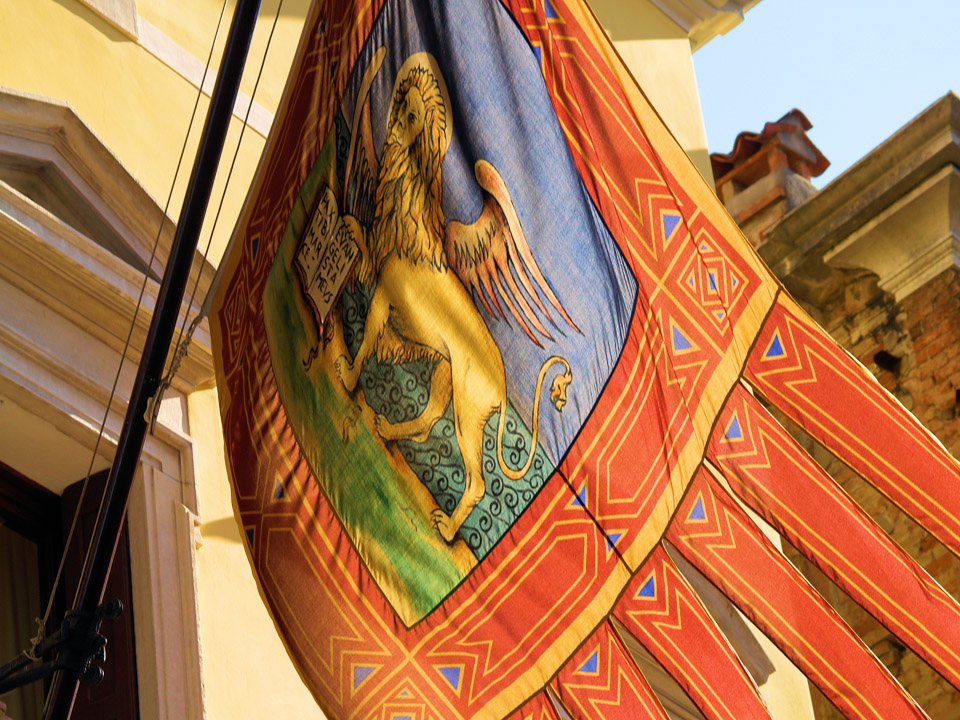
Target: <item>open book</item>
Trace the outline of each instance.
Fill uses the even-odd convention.
[[[336,199],[330,187],[325,187],[294,257],[294,265],[305,295],[308,299],[316,315],[317,325],[321,329],[331,309],[338,298],[360,252],[350,227],[339,214]]]

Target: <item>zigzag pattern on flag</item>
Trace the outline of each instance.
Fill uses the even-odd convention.
[[[700,469],[666,537],[675,547],[769,637],[846,716],[865,720],[882,716],[904,718],[926,718],[925,714],[853,632],[784,557],[738,505],[712,478],[706,469]]]
[[[667,720],[667,715],[656,696],[637,668],[611,625],[606,622],[601,624],[591,637],[572,657],[551,684],[564,708],[574,720],[589,720],[593,718],[618,717],[657,720]]]
[[[960,688],[960,605],[872,521],[757,402],[744,388],[737,388],[729,401],[709,446],[708,457],[716,463],[738,497],[757,512],[854,599],[955,686]]]
[[[687,693],[708,720],[766,720],[771,716],[753,680],[746,671],[724,635],[679,570],[662,548],[658,547],[635,576],[614,609],[613,615],[667,671]]]

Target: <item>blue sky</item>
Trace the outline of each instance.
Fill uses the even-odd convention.
[[[765,122],[775,120],[794,107],[801,109],[814,126],[809,135],[833,165],[814,183],[821,188],[948,91],[960,94],[960,0],[761,0],[728,35],[716,37],[693,55],[710,152],[729,152],[737,133],[744,130],[760,131]]]

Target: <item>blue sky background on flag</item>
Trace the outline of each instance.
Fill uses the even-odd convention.
[[[922,0],[908,4],[897,0],[803,0],[763,0],[746,14],[745,20],[725,36],[716,37],[693,55],[710,152],[729,152],[739,131],[755,131],[797,106],[814,124],[809,136],[831,162],[831,167],[813,183],[821,188],[948,91],[960,92],[960,60],[957,49],[957,30],[960,26],[960,4],[954,0]]]
[[[372,87],[372,126],[378,153],[384,140],[389,99],[400,64],[413,52],[427,51],[437,59],[445,77],[452,105],[452,136],[443,163],[443,207],[447,221],[473,222],[480,213],[483,198],[473,170],[478,159],[488,160],[504,178],[536,262],[562,303],[582,302],[574,321],[581,332],[571,331],[553,309],[549,328],[555,339],[538,347],[523,334],[515,321],[492,317],[480,308],[503,355],[511,401],[526,422],[532,415],[537,372],[551,355],[562,355],[570,360],[576,380],[568,389],[568,404],[561,413],[543,411],[540,417],[540,442],[558,464],[588,415],[622,349],[637,285],[588,196],[565,144],[559,123],[555,120],[537,58],[507,13],[497,4],[461,1],[454,18],[439,2],[421,3],[418,22],[413,22],[417,4],[404,0],[386,5],[383,16],[361,55],[347,96],[354,97],[370,57],[382,44],[392,48]],[[423,38],[420,28],[437,25],[432,38]],[[517,122],[518,111],[523,110],[525,121]]]

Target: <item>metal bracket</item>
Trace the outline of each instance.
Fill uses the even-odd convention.
[[[120,599],[108,598],[93,613],[77,611],[67,613],[58,632],[42,640],[34,647],[0,668],[0,695],[16,688],[53,675],[57,670],[68,670],[78,676],[80,685],[91,686],[98,684],[104,676],[101,664],[105,662],[107,640],[99,631],[102,620],[114,620],[122,614],[123,607]],[[35,659],[55,653],[55,658],[47,662],[35,664]]]

